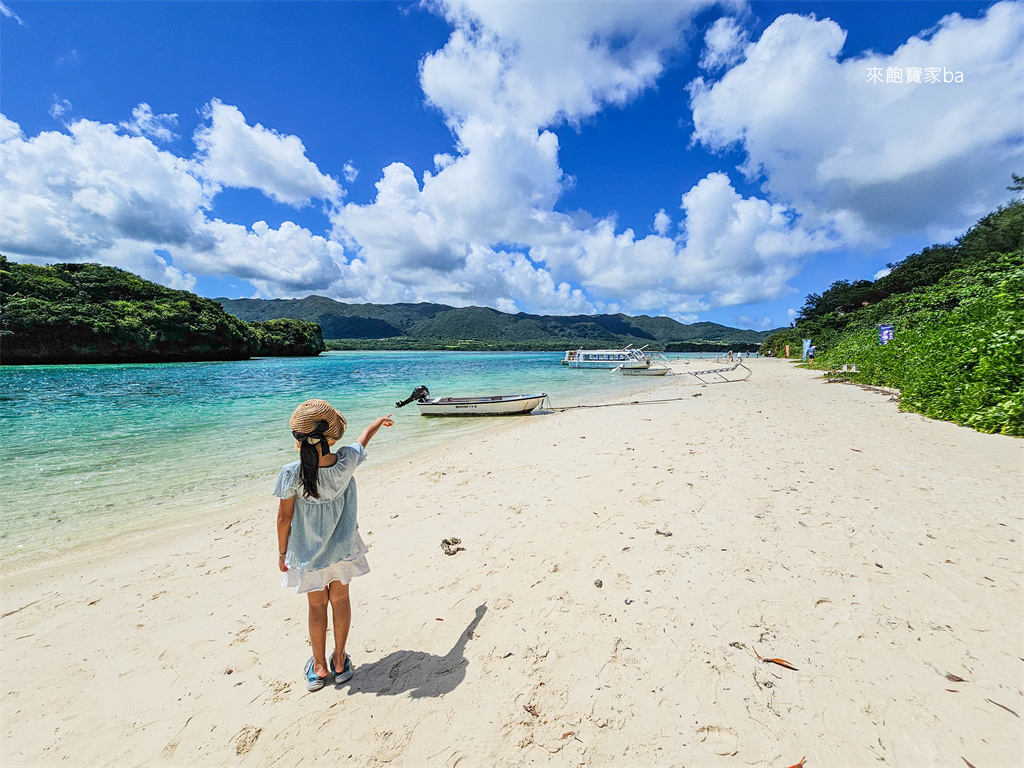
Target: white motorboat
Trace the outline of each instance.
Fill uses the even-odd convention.
[[[644,353],[643,348],[637,348],[629,345],[622,349],[596,349],[590,350],[580,349],[567,351],[561,363],[571,368],[584,369],[648,369],[653,361]]]
[[[546,396],[546,393],[532,394],[504,395],[471,397],[440,397],[417,402],[422,416],[490,416],[528,414],[539,406]]]
[[[622,367],[618,369],[621,374],[631,376],[663,376],[670,373],[670,368],[662,366],[653,366],[645,368],[634,368]]]
[[[545,393],[463,397],[431,397],[428,389],[424,385],[415,389],[410,397],[403,401],[395,403],[398,408],[415,401],[419,407],[421,415],[428,416],[491,416],[528,414],[538,407],[547,396]]]

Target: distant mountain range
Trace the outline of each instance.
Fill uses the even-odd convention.
[[[348,304],[315,295],[300,299],[216,299],[228,313],[248,322],[284,318],[299,319],[319,323],[325,340],[375,340],[381,342],[405,340],[470,341],[522,349],[531,345],[541,348],[570,347],[583,344],[591,346],[623,346],[630,343],[661,348],[672,342],[723,344],[760,344],[772,331],[743,330],[708,322],[685,325],[667,317],[635,316],[616,314],[555,316],[521,313],[511,314],[484,307],[455,307],[434,303]]]

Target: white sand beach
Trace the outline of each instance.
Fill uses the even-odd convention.
[[[348,647],[357,671],[351,683],[307,694],[301,672],[308,655],[305,600],[279,587],[272,488],[254,488],[255,501],[2,578],[2,766],[298,766],[791,766],[806,756],[805,766],[1019,766],[1024,764],[1024,506],[1021,441],[901,413],[886,393],[826,381],[783,360],[750,360],[753,377],[744,383],[700,387],[676,376],[652,382],[642,399],[682,398],[655,404],[578,410],[498,421],[492,430],[387,466],[370,459],[359,472],[360,523],[373,571],[352,583],[353,624]],[[375,440],[401,440],[401,420],[421,417],[399,412],[397,425]],[[440,540],[459,537],[465,550],[446,557]],[[785,659],[795,670],[757,658]]]

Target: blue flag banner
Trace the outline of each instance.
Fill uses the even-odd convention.
[[[811,346],[811,339],[803,339],[802,342],[803,345],[802,350],[802,356],[805,361],[809,355],[809,350]]]
[[[894,330],[892,325],[886,325],[879,325],[879,336],[881,345],[885,345],[894,338]]]

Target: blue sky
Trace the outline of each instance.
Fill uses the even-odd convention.
[[[619,311],[764,329],[787,324],[807,293],[821,291],[836,279],[871,278],[887,264],[934,242],[950,239],[1009,197],[1010,171],[1022,171],[1024,3],[1003,2],[496,2],[16,2],[0,3],[0,252],[19,262],[95,261],[122,267],[169,285],[213,296],[299,297],[315,293],[350,302],[428,301],[557,314]]]

